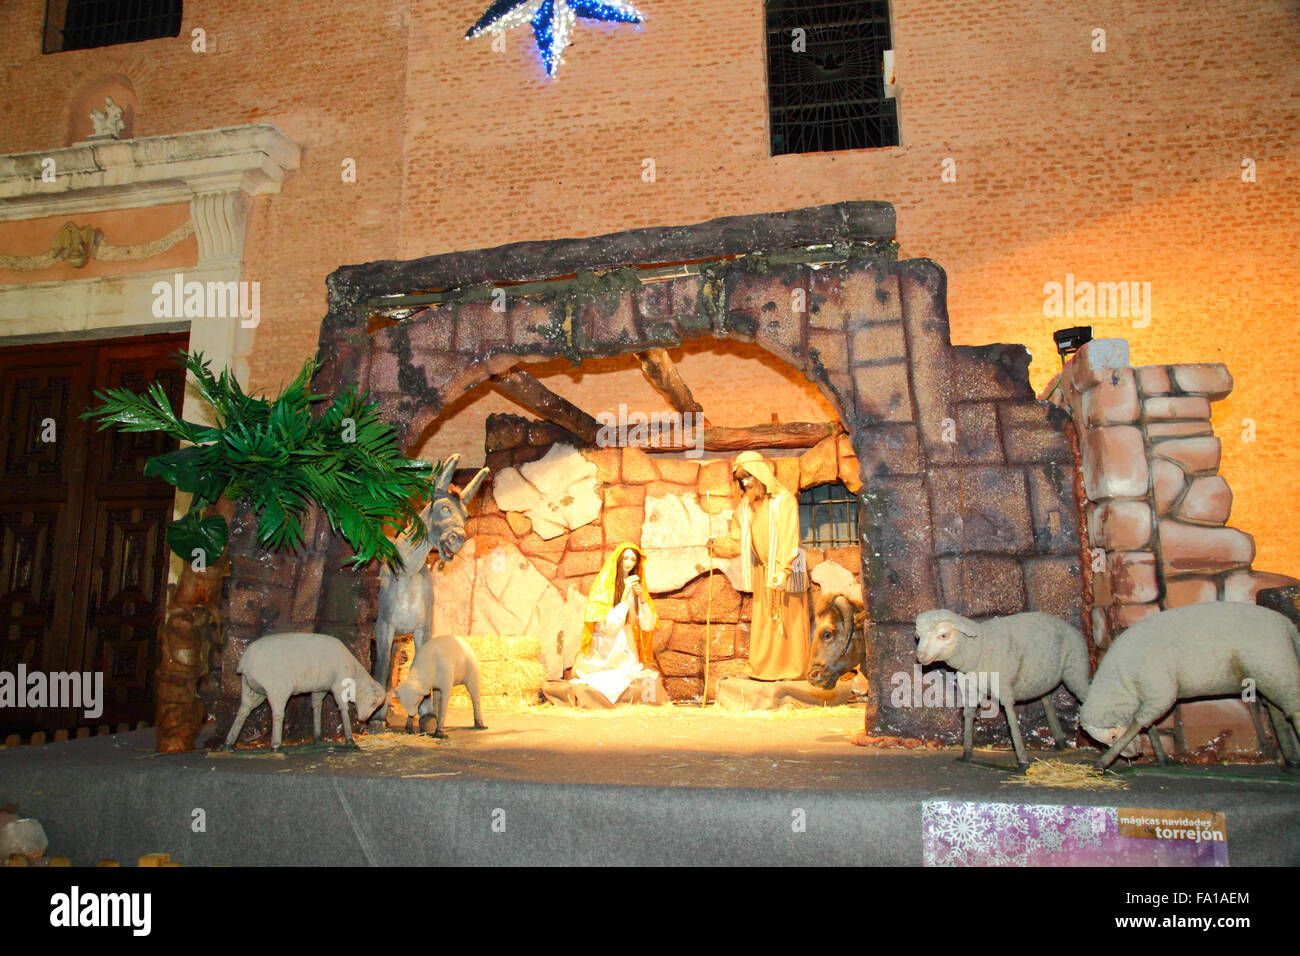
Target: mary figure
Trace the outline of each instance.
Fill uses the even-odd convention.
[[[632,694],[630,700],[658,704],[667,697],[654,664],[652,635],[658,623],[658,616],[644,584],[644,553],[634,545],[625,543],[618,546],[606,560],[588,596],[581,650],[572,667],[572,684],[585,684],[596,690],[611,705],[618,702],[635,682],[641,685],[641,692]]]

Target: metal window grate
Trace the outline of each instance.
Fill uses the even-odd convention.
[[[802,546],[820,549],[858,546],[858,517],[859,503],[857,497],[841,483],[828,483],[807,488],[799,495],[799,505],[801,540]]]
[[[888,0],[848,2],[841,0],[767,0],[768,80],[772,155],[872,148],[899,145],[896,101],[885,96],[883,58],[891,43]]]
[[[182,0],[47,0],[46,53],[94,48],[179,35],[182,17]]]

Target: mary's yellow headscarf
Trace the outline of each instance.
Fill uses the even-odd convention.
[[[629,615],[626,625],[629,635],[633,636],[639,660],[644,664],[654,665],[652,635],[659,621],[647,586],[645,574],[645,553],[638,547],[630,543],[622,543],[613,550],[604,563],[589,593],[586,609],[581,649],[583,654],[590,653],[595,624],[605,618],[616,602],[623,576],[620,565],[624,550],[630,550],[637,554],[636,575],[640,578],[642,590],[641,596],[651,613],[652,621],[650,628],[644,631],[640,627],[640,623],[634,615]]]

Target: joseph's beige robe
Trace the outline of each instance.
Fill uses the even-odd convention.
[[[748,555],[740,555],[749,563],[748,574],[753,590],[753,608],[747,676],[762,680],[803,679],[807,674],[810,646],[810,632],[806,592],[790,593],[784,590],[801,541],[797,501],[789,491],[781,490],[775,494],[767,493],[753,506],[749,516],[751,546]],[[738,522],[733,526],[730,544],[739,552],[744,532]],[[742,503],[737,512],[750,506]]]

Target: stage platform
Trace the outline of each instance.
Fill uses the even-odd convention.
[[[589,714],[550,706],[484,713],[490,729],[473,731],[468,707],[450,709],[448,740],[393,734],[358,736],[359,750],[308,748],[255,752],[154,755],[151,730],[0,752],[0,801],[43,821],[53,853],[87,865],[106,857],[129,863],[145,852],[165,852],[185,865],[693,865],[918,865],[922,862],[921,802],[933,799],[1224,811],[1232,865],[1300,865],[1300,784],[1274,767],[1211,768],[1241,779],[1131,774],[1125,791],[1088,792],[1016,784],[1008,774],[956,762],[957,750],[862,749],[848,742],[862,727],[862,706],[779,713],[725,713],[712,709],[631,707]],[[791,826],[801,809],[806,830]],[[984,756],[1010,762],[1007,752]]]

